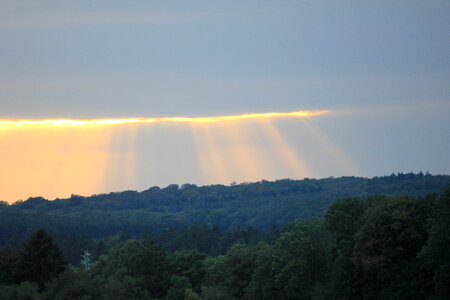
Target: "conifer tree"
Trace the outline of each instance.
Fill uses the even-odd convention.
[[[25,243],[19,263],[20,269],[19,281],[29,281],[38,283],[40,290],[44,288],[46,282],[55,277],[65,270],[67,263],[60,249],[56,243],[54,243],[52,237],[47,232],[42,229],[40,229],[33,234],[32,234],[26,243]]]

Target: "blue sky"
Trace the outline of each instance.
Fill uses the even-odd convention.
[[[318,120],[317,124],[338,147],[362,167],[361,175],[371,176],[400,171],[429,171],[433,173],[448,173],[450,169],[449,113],[450,109],[450,71],[449,48],[450,2],[437,0],[425,1],[303,1],[0,1],[0,119],[38,118],[103,118],[126,117],[201,116],[312,109],[327,109],[346,112]],[[290,144],[297,144],[296,126],[280,125]],[[339,176],[343,173],[322,171],[319,176]]]

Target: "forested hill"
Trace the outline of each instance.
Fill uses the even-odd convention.
[[[302,218],[319,217],[323,215],[330,203],[341,198],[355,196],[363,199],[373,195],[387,195],[391,196],[402,195],[419,196],[431,193],[443,193],[450,181],[450,175],[401,174],[370,178],[348,177],[316,179],[264,181],[253,183],[245,183],[228,186],[221,185],[201,186],[187,184],[180,186],[174,184],[164,188],[154,187],[141,192],[131,191],[95,195],[88,197],[74,195],[70,198],[50,201],[40,197],[17,202],[11,205],[2,202],[0,206],[0,245],[7,243],[13,238],[20,239],[28,236],[38,228],[44,228],[50,232],[67,234],[71,233],[93,237],[102,237],[121,232],[131,235],[137,235],[146,231],[159,232],[170,227],[184,227],[194,222],[216,225],[222,230],[226,230],[250,226],[260,230],[266,230],[275,225],[280,226],[292,220]]]

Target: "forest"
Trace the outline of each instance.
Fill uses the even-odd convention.
[[[450,181],[450,175],[433,175],[427,174],[399,173],[388,176],[370,178],[348,177],[317,179],[262,181],[254,183],[233,183],[229,186],[222,185],[200,186],[186,184],[179,186],[174,184],[163,188],[153,187],[141,192],[129,191],[95,195],[88,197],[73,195],[67,199],[57,199],[50,201],[41,197],[34,197],[8,205],[6,202],[0,202],[0,246],[19,244],[41,227],[54,234],[83,236],[97,239],[121,233],[132,237],[136,237],[146,232],[151,232],[158,235],[169,229],[175,230],[187,227],[194,222],[218,227],[220,231],[236,230],[250,227],[265,232],[274,227],[283,227],[290,221],[315,217],[322,218],[328,206],[337,199],[348,197],[356,197],[365,198],[376,195],[396,196],[400,195],[423,196],[432,193],[441,193]]]
[[[9,205],[1,204],[0,299],[212,299],[445,299],[450,293],[450,177],[421,174],[398,174],[370,179],[351,177],[277,181],[201,187],[190,185],[153,188],[139,193],[132,191],[49,201],[42,198],[32,198]]]

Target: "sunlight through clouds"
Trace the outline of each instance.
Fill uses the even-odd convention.
[[[99,187],[105,175],[105,171],[109,156],[109,145],[111,141],[112,129],[105,127],[88,130],[82,130],[78,128],[52,127],[13,128],[8,130],[0,130],[0,181],[2,185],[0,199],[10,201],[26,198],[39,195],[51,198],[68,196],[72,193],[89,194],[99,192]]]
[[[325,150],[332,159],[333,162],[335,163],[348,175],[358,176],[361,175],[361,172],[349,158],[339,149],[337,145],[333,144],[329,137],[318,127],[311,122],[307,120],[302,120],[304,124],[308,130],[320,144],[321,147],[325,149]]]
[[[277,154],[276,158],[280,158],[283,162],[283,164],[289,168],[290,177],[295,178],[301,178],[308,177],[312,175],[312,173],[309,168],[306,164],[301,158],[288,144],[277,129],[270,120],[266,120],[259,122],[262,128],[264,133],[269,137],[271,142],[270,145],[273,145],[276,149]]]
[[[287,113],[266,113],[208,117],[181,117],[75,120],[4,120],[0,122],[0,179],[2,183],[0,199],[10,201],[25,199],[30,196],[43,196],[47,198],[67,197],[71,194],[87,195],[104,192],[144,188],[169,182],[205,184],[228,184],[232,182],[246,182],[287,178],[299,179],[316,175],[317,167],[307,163],[311,158],[303,154],[304,150],[319,147],[324,148],[330,166],[334,163],[350,174],[358,174],[357,168],[321,130],[304,119],[315,116],[326,115],[329,111],[298,111]],[[298,130],[297,141],[309,140],[294,147],[273,120],[290,118]],[[314,137],[308,140],[305,133]]]

